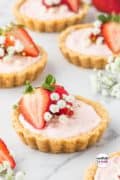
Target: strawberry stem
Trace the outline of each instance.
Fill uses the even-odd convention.
[[[25,84],[25,88],[24,92],[25,94],[27,93],[31,93],[35,90],[34,89],[30,82],[28,81],[27,80]]]
[[[54,86],[56,82],[56,80],[54,76],[50,74],[45,78],[45,80],[42,85],[43,88],[49,90],[50,91],[54,91],[55,90],[55,86]]]

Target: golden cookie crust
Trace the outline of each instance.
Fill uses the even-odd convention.
[[[38,149],[38,150],[43,152],[60,153],[70,153],[86,149],[87,147],[92,145],[96,143],[99,140],[106,129],[108,125],[109,121],[109,117],[107,112],[102,105],[98,103],[87,99],[80,96],[77,96],[77,99],[83,101],[88,104],[94,107],[94,108],[101,118],[101,121],[98,126],[91,131],[87,133],[73,137],[69,138],[50,138],[46,136],[36,134],[32,132],[31,132],[27,129],[25,129],[18,119],[19,115],[19,111],[18,108],[12,110],[12,124],[16,132],[24,143],[28,145],[32,148]]]
[[[65,43],[66,41],[67,36],[72,32],[76,30],[82,29],[85,28],[93,27],[93,25],[91,24],[83,24],[79,25],[73,26],[69,28],[68,28],[60,34],[59,39],[59,47],[61,51],[64,56],[69,62],[78,66],[80,66],[84,68],[93,68],[100,69],[104,68],[107,63],[107,57],[101,56],[91,56],[76,52],[71,50],[72,49],[67,48]]]
[[[86,3],[82,3],[82,9],[79,13],[68,18],[59,19],[51,20],[39,20],[34,18],[34,19],[31,18],[25,15],[20,12],[20,9],[21,5],[27,0],[18,0],[14,6],[13,10],[14,16],[15,14],[16,19],[19,23],[24,25],[29,28],[36,31],[47,32],[58,32],[64,29],[69,26],[76,24],[78,24],[86,15],[88,11],[88,5]]]
[[[3,88],[8,88],[16,86],[19,86],[25,84],[26,80],[32,81],[36,79],[38,75],[42,72],[46,64],[47,60],[47,54],[44,49],[40,47],[40,54],[41,52],[40,60],[37,62],[29,66],[23,70],[19,72],[9,73],[0,73],[0,87]]]
[[[97,166],[98,165],[95,164],[91,165],[89,169],[87,171],[85,175],[85,176],[84,180],[94,180],[95,175],[97,170]],[[109,156],[111,157],[120,156],[120,152],[116,152],[114,153],[113,153]]]

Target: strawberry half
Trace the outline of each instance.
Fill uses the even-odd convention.
[[[37,129],[41,129],[45,126],[44,113],[49,110],[48,109],[50,104],[50,93],[49,91],[42,88],[39,88],[35,89],[33,93],[29,93],[24,95],[20,101],[19,104],[19,109],[20,113],[24,116],[25,120],[29,123],[35,128]]]
[[[119,15],[120,11],[120,0],[106,0],[108,1],[104,0],[92,0],[93,4],[98,10],[108,13],[118,13]]]
[[[28,57],[29,56],[35,57],[39,55],[39,50],[35,43],[34,43],[32,39],[24,28],[18,27],[13,27],[13,29],[7,33],[7,40],[8,38],[7,43],[8,42],[10,46],[11,42],[10,38],[12,35],[15,39],[20,40],[20,41],[24,46],[24,51]]]
[[[6,145],[3,141],[4,140],[0,139],[0,163],[1,165],[4,161],[8,161],[10,164],[11,168],[15,168],[16,164],[15,161],[11,155]]]
[[[72,10],[74,12],[78,12],[78,11],[80,7],[80,0],[62,0],[62,4],[67,4],[70,10]]]
[[[105,41],[110,49],[115,53],[118,54],[116,53],[120,53],[120,24],[115,22],[109,22],[104,24],[103,23],[102,32],[102,33],[104,37]]]

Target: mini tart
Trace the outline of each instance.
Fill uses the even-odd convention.
[[[40,54],[41,52],[40,60],[35,63],[34,63],[27,67],[23,70],[18,72],[8,73],[0,73],[0,87],[4,88],[8,88],[16,86],[19,86],[25,83],[26,81],[27,80],[32,81],[37,78],[38,74],[40,74],[43,70],[46,64],[47,60],[47,54],[44,49],[40,47]]]
[[[27,0],[18,0],[15,5],[13,9],[13,12],[18,22],[33,30],[44,32],[58,32],[64,29],[69,26],[76,24],[77,24],[84,18],[88,11],[88,5],[84,3],[82,3],[82,8],[81,12],[70,17],[61,19],[49,20],[43,20],[33,19],[29,17],[24,15],[20,12],[20,9],[21,5]]]
[[[95,68],[99,69],[104,68],[107,63],[107,57],[103,56],[86,55],[81,53],[76,52],[72,50],[65,46],[67,45],[65,44],[67,36],[72,32],[76,30],[87,28],[93,27],[93,25],[91,24],[82,24],[84,25],[79,25],[73,26],[69,28],[62,32],[59,38],[59,46],[61,51],[64,56],[69,62],[78,66],[80,66],[84,68]]]
[[[101,104],[92,101],[79,96],[75,97],[79,100],[84,102],[92,106],[100,117],[101,117],[101,120],[98,126],[94,129],[93,130],[83,134],[82,135],[68,138],[50,138],[46,136],[40,135],[34,133],[29,131],[29,130],[24,128],[22,124],[20,122],[18,118],[19,118],[19,112],[18,108],[14,109],[13,108],[12,117],[12,123],[14,128],[16,132],[24,143],[28,145],[32,148],[34,148],[44,152],[59,153],[70,153],[86,149],[87,147],[92,145],[96,143],[101,137],[103,133],[106,129],[108,125],[109,119],[108,113],[107,112],[103,107]]]
[[[84,180],[94,180],[95,175],[97,170],[97,166],[98,165],[95,164],[91,165],[89,169],[87,171],[85,175],[85,176]],[[116,152],[114,153],[113,153],[109,156],[112,157],[116,157],[120,156],[120,152]]]

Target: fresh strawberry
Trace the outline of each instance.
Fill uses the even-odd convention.
[[[62,0],[62,4],[67,4],[71,11],[72,10],[74,12],[78,12],[78,11],[80,7],[80,0]]]
[[[0,139],[0,163],[1,165],[4,161],[8,161],[10,164],[11,168],[15,168],[16,164],[15,161],[11,155],[6,145],[3,141],[4,140]]]
[[[10,37],[12,36],[6,35],[5,46],[5,47],[14,46],[15,45],[15,41]]]
[[[45,125],[44,114],[47,110],[48,111],[50,103],[50,96],[49,91],[42,88],[38,88],[33,91],[35,92],[25,94],[22,98],[19,103],[19,109],[20,113],[24,116],[25,120],[29,123],[35,128],[38,129],[42,129]]]
[[[59,114],[64,114],[70,116],[74,115],[73,114],[73,111],[66,107],[66,108],[61,109]]]
[[[64,88],[63,86],[59,85],[55,85],[55,90],[54,91],[60,95],[60,98],[62,98],[64,94],[67,95],[68,95],[68,93]]]
[[[106,0],[108,1],[104,0],[92,0],[93,4],[98,10],[108,13],[114,13],[112,12],[117,13],[119,14],[120,12],[120,0]]]
[[[120,24],[116,22],[110,22],[103,24],[102,31],[102,33],[104,37],[105,41],[110,49],[114,52],[112,53],[120,53]]]
[[[21,27],[14,27],[16,28],[12,27],[14,28],[9,32],[8,31],[7,36],[8,40],[10,40],[11,35],[12,36],[16,39],[21,41],[20,42],[24,45],[24,51],[28,57],[29,56],[35,57],[39,55],[39,50],[35,43],[34,43],[32,39],[29,35],[26,30]],[[11,43],[11,41],[9,41],[7,42]]]

